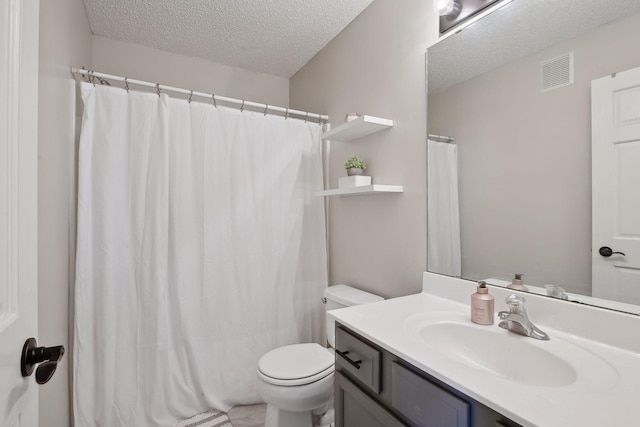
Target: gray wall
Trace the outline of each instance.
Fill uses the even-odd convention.
[[[590,83],[593,79],[640,65],[637,43],[640,38],[640,15],[601,28],[587,35],[555,46],[429,97],[429,127],[431,132],[454,135],[459,148],[459,163],[463,277],[473,279],[496,278],[509,279],[517,272],[524,272],[527,283],[541,286],[550,283],[560,285],[573,292],[591,295],[591,128]],[[575,84],[545,93],[539,93],[539,63],[574,50]]]
[[[75,147],[74,140],[75,94],[73,80],[69,70],[70,65],[91,65],[91,33],[82,0],[47,0],[40,2],[40,50],[39,109],[38,223],[39,329],[38,342],[42,345],[64,345],[68,350],[53,379],[47,384],[40,387],[40,425],[50,427],[65,427],[70,425],[70,387],[69,383],[71,352],[69,336],[70,326],[69,284],[72,280],[75,224]]]
[[[93,61],[92,67],[97,71],[165,84],[167,85],[230,97],[249,100],[288,108],[289,98],[289,82],[287,78],[276,77],[215,63],[207,60],[167,52],[143,46],[110,39],[94,35],[92,39]]]
[[[339,177],[346,175],[342,165],[349,156],[358,155],[367,161],[374,184],[404,184],[405,192],[400,194],[326,198],[329,203],[329,267],[331,284],[343,283],[355,286],[386,297],[392,297],[419,292],[421,288],[421,274],[426,268],[426,119],[425,50],[437,37],[437,21],[432,9],[432,2],[423,0],[376,0],[358,17],[290,80],[290,103],[292,108],[329,113],[333,126],[341,124],[346,113],[355,112],[393,119],[396,123],[393,128],[350,143],[331,142],[330,167],[330,187],[336,189]]]

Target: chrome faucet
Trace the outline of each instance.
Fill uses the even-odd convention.
[[[526,336],[541,340],[550,340],[549,335],[537,328],[528,318],[524,305],[525,301],[524,297],[517,294],[512,294],[504,300],[509,306],[509,311],[502,311],[498,313],[498,317],[503,320],[499,324],[500,328]]]
[[[549,284],[548,285],[544,285],[545,290],[546,288],[547,296],[564,300],[569,300],[568,296],[565,292],[564,288],[557,286]]]

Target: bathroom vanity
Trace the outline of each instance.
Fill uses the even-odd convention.
[[[634,410],[640,390],[640,343],[629,339],[638,329],[640,321],[636,316],[581,305],[569,306],[562,301],[526,294],[529,317],[551,337],[549,341],[538,340],[501,329],[498,325],[482,326],[470,322],[469,302],[476,283],[425,272],[422,293],[328,312],[338,323],[336,330],[335,406],[337,427],[380,426],[496,427],[500,426],[549,427],[621,425],[626,426],[639,425]],[[497,311],[507,308],[504,300],[512,291],[493,287]]]
[[[514,427],[518,424],[414,366],[338,323],[336,331],[338,350],[336,361],[335,386],[336,427],[362,426],[373,427],[435,426],[458,427],[478,426],[497,427]]]

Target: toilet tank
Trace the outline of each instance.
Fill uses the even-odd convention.
[[[325,311],[327,311],[352,306],[380,301],[385,299],[377,295],[342,284],[327,287],[324,292]],[[327,335],[330,346],[333,348],[335,347],[335,321],[326,316],[326,321]]]

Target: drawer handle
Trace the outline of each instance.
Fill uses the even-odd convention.
[[[349,351],[342,352],[336,349],[336,353],[348,362],[357,369],[360,369],[360,365],[362,362],[362,360],[355,361],[348,357],[347,354],[349,354]]]

